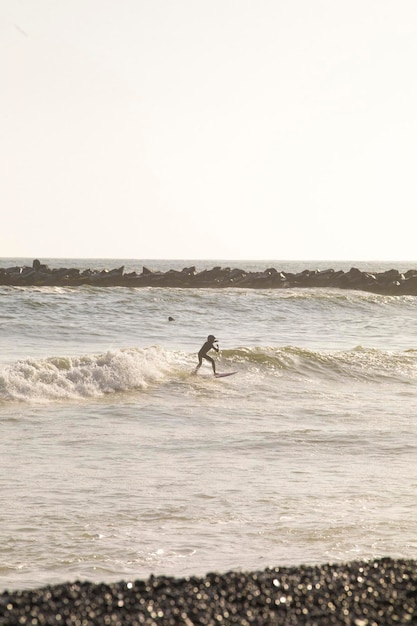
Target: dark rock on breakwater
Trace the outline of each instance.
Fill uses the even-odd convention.
[[[417,269],[411,269],[404,273],[394,269],[384,272],[372,273],[353,268],[348,271],[330,269],[321,271],[307,269],[298,273],[280,271],[274,268],[268,268],[260,272],[251,272],[240,269],[220,266],[198,272],[194,266],[184,268],[180,271],[171,269],[165,272],[153,271],[143,266],[142,273],[124,271],[124,266],[110,270],[98,270],[70,268],[50,268],[36,259],[31,266],[0,268],[0,285],[17,286],[78,286],[87,285],[99,287],[114,286],[139,287],[216,288],[236,287],[256,289],[295,288],[306,288],[317,287],[361,290],[380,294],[399,295],[417,295]]]
[[[120,582],[111,584],[95,584],[87,582],[77,582],[45,587],[41,589],[0,594],[0,626],[22,625],[125,626],[166,626],[237,625],[241,626],[292,625],[326,626],[330,625],[369,626],[383,626],[417,624],[417,562],[410,560],[393,560],[387,558],[368,562],[356,562],[340,565],[282,567],[247,573],[234,572],[179,579],[164,577],[152,577],[145,581]]]

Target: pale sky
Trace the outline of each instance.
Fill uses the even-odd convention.
[[[306,259],[417,260],[417,0],[0,0],[0,212],[0,257],[74,257],[170,259]]]

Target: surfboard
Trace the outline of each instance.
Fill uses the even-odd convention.
[[[221,378],[233,375],[237,373],[237,371],[230,371],[232,372],[216,373],[215,376],[217,378]]]

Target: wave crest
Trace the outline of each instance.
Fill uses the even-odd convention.
[[[71,357],[51,357],[43,359],[25,359],[0,369],[0,401],[41,402],[98,398],[105,395],[145,390],[175,380],[192,386],[201,382],[201,376],[190,376],[196,364],[195,354],[164,350],[158,346],[144,348],[129,348],[111,351],[102,354]],[[259,383],[266,382],[271,377],[305,378],[346,383],[353,380],[380,383],[390,380],[414,384],[417,378],[417,351],[390,352],[359,346],[347,351],[318,351],[295,346],[268,347],[244,347],[223,350],[218,361],[219,369],[237,369],[240,374],[234,384],[246,384],[246,373],[254,384],[253,374]]]
[[[223,351],[223,355],[235,364],[248,368],[257,368],[263,371],[280,375],[289,374],[330,379],[341,379],[372,380],[376,382],[390,378],[413,380],[417,379],[417,351],[409,350],[402,352],[391,352],[358,346],[350,350],[340,351],[319,351],[293,346],[279,347],[269,347],[241,348]]]
[[[144,389],[150,385],[164,379],[167,373],[172,367],[172,354],[156,346],[142,349],[134,348],[111,351],[101,354],[76,357],[52,357],[44,359],[29,359],[21,360],[0,370],[0,399],[8,401],[41,401],[98,397],[106,394]]]

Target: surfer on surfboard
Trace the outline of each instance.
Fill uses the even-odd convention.
[[[214,375],[216,375],[216,371],[215,362],[213,358],[206,354],[212,349],[219,353],[218,341],[214,335],[209,335],[206,342],[203,345],[198,353],[198,358],[199,362],[195,370],[195,374],[201,366],[203,358],[211,363],[213,370]]]

